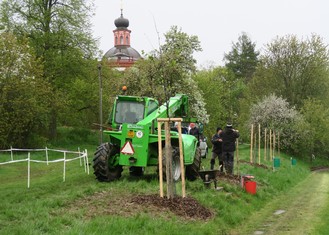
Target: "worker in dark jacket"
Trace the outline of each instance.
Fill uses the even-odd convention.
[[[235,144],[236,140],[239,136],[239,131],[233,129],[232,124],[228,123],[226,126],[225,130],[221,133],[222,141],[222,146],[224,165],[226,173],[231,174],[233,174],[234,158]]]
[[[199,127],[196,127],[195,123],[190,123],[190,127],[189,134],[195,136],[199,142],[200,139],[200,132],[198,128]]]
[[[217,127],[216,132],[213,136],[211,140],[213,146],[212,151],[212,155],[210,163],[211,165],[211,170],[215,169],[214,168],[215,163],[215,159],[218,158],[219,163],[220,171],[223,172],[223,164],[222,147],[222,141],[221,137],[222,129],[223,128]]]

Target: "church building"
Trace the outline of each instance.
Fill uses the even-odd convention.
[[[128,29],[129,24],[129,20],[123,17],[123,9],[121,9],[121,16],[114,21],[116,28],[113,32],[114,34],[114,47],[107,51],[104,56],[108,61],[110,66],[118,69],[119,70],[124,70],[132,66],[134,62],[142,58],[138,51],[131,47],[130,44],[131,40],[130,36],[131,30]]]

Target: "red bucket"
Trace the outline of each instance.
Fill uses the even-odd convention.
[[[251,194],[256,194],[256,189],[257,185],[255,181],[245,181],[245,188],[246,192],[250,193]]]

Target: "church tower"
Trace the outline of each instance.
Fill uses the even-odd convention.
[[[113,32],[114,36],[114,47],[107,51],[104,56],[109,62],[110,66],[114,67],[120,70],[124,70],[129,67],[133,65],[135,61],[142,58],[138,51],[130,46],[130,41],[131,43],[130,36],[131,30],[128,29],[129,25],[129,20],[123,17],[123,9],[121,9],[121,16],[114,21],[116,28]]]

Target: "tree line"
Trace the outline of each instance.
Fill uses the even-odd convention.
[[[163,102],[176,93],[184,93],[189,95],[191,112],[205,125],[205,135],[210,137],[218,126],[223,126],[227,121],[231,121],[235,127],[239,129],[243,140],[248,141],[251,124],[261,124],[263,128],[274,129],[282,134],[280,140],[283,150],[301,156],[319,155],[326,156],[329,151],[328,93],[329,77],[329,54],[327,46],[319,35],[311,35],[301,39],[294,35],[279,36],[263,46],[261,53],[247,33],[242,32],[230,50],[223,56],[224,65],[198,69],[192,53],[202,50],[198,36],[185,34],[178,26],[172,26],[165,35],[165,42],[156,49],[148,53],[130,69],[120,72],[109,67],[106,60],[98,61],[101,54],[97,47],[97,41],[92,37],[90,19],[93,9],[92,1],[80,0],[70,0],[63,2],[55,0],[35,0],[31,1],[15,0],[3,0],[0,6],[0,64],[0,149],[11,146],[24,147],[35,147],[57,138],[56,129],[61,126],[93,128],[93,123],[99,123],[99,71],[103,82],[103,116],[107,117],[115,95],[120,94],[120,87],[124,85],[128,87],[127,94],[154,97]]]

